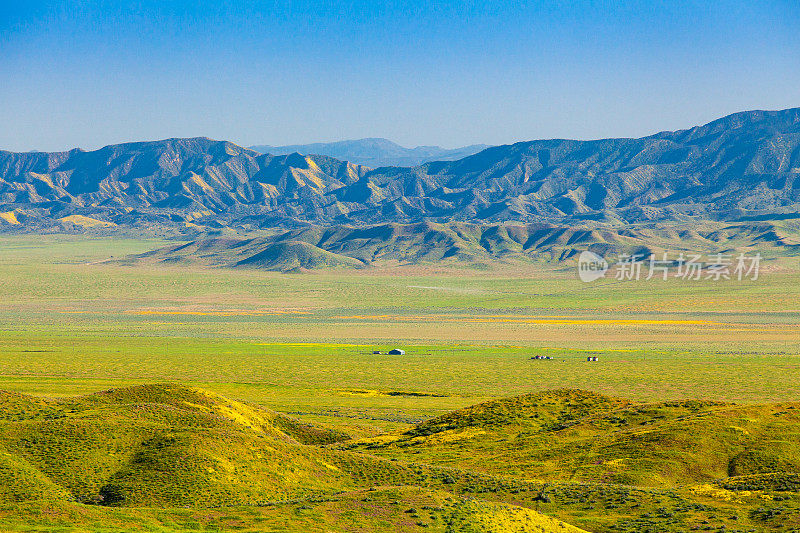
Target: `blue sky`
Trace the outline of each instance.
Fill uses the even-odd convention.
[[[383,136],[405,145],[434,144],[451,147],[474,143],[498,144],[538,138],[591,138],[640,135],[699,124],[739,110],[800,107],[800,4],[797,0],[727,1],[578,1],[412,2],[154,1],[33,1],[0,3],[0,150],[60,150],[77,146],[90,149],[117,142],[187,136],[208,136],[244,144],[288,144]]]

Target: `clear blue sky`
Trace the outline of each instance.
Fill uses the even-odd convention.
[[[451,147],[472,143],[498,144],[537,138],[635,136],[696,125],[739,110],[800,107],[800,3],[796,0],[725,1],[639,1],[463,2],[341,1],[253,2],[141,0],[135,1],[0,1],[0,150],[58,150],[78,146],[88,149],[123,141],[203,135],[244,144],[287,144],[383,136],[406,145],[435,144]]]

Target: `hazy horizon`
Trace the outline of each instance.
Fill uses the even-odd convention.
[[[146,139],[136,139],[126,140],[89,147],[79,146],[66,147],[60,150],[40,150],[36,149],[22,150],[18,152],[61,152],[73,149],[81,149],[87,151],[93,151],[107,146],[143,142],[157,142],[177,138],[207,138],[217,141],[228,141],[246,148],[269,146],[279,148],[317,144],[330,144],[371,140],[385,140],[396,144],[406,149],[411,149],[429,147],[441,148],[447,150],[482,145],[489,147],[514,144],[520,142],[561,139],[584,141],[602,140],[607,138],[596,137],[590,138],[566,137],[559,137],[522,139],[500,144],[493,144],[477,142],[458,146],[414,144],[403,144],[390,139],[379,137],[364,137],[347,139],[327,140],[304,142],[292,142],[277,144],[255,143],[243,144],[227,139],[214,138],[204,135],[193,135],[184,137],[173,137]],[[724,116],[716,117],[706,122],[688,125],[673,130],[659,129],[637,137],[622,135],[614,138],[632,138],[645,137],[668,131],[677,131],[703,125],[726,116],[742,112],[761,111],[769,112],[800,108],[800,106],[782,109],[750,109],[737,111]],[[1,146],[0,151],[4,150],[9,151]]]

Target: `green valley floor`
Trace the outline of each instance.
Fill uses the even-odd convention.
[[[2,236],[0,263],[0,504],[0,529],[14,531],[663,531],[800,531],[800,298],[800,268],[795,257],[768,258],[758,281],[578,281],[574,263],[513,264],[485,270],[436,265],[283,274],[256,270],[107,263],[111,259],[162,247],[165,241],[56,236]],[[391,348],[405,349],[405,355],[387,355]]]

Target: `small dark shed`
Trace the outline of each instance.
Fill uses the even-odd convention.
[[[404,355],[405,353],[405,351],[401,349],[393,349],[389,351],[388,354],[393,355]]]

